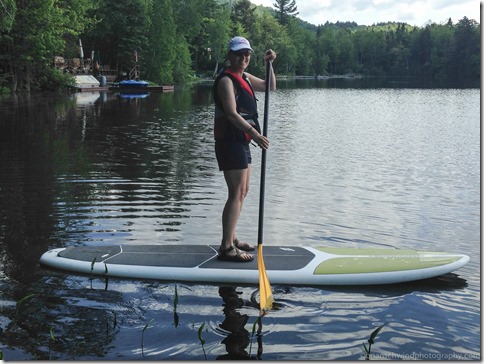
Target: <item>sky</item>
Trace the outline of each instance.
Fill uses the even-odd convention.
[[[447,22],[450,16],[455,23],[465,16],[480,23],[481,13],[481,2],[476,0],[361,0],[295,0],[299,13],[298,18],[315,25],[324,24],[327,20],[331,23],[349,21],[353,21],[360,25],[370,25],[386,21],[403,22],[416,26],[423,27],[430,21],[438,24]],[[253,4],[273,7],[274,0],[250,0]]]

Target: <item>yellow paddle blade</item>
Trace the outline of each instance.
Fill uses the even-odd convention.
[[[270,310],[274,302],[272,291],[267,275],[263,259],[262,250],[262,244],[258,244],[258,264],[259,280],[260,302],[260,311]]]

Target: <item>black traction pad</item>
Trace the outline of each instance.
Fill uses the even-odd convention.
[[[110,264],[163,267],[195,268],[195,267],[215,269],[242,269],[257,270],[257,249],[249,254],[254,255],[254,260],[250,262],[238,262],[224,261],[217,258],[217,250],[219,246],[213,245],[188,245],[179,244],[175,245],[126,245],[92,246],[69,247],[58,254],[62,258],[93,262],[95,258],[96,263],[102,262]],[[266,270],[295,270],[303,268],[313,259],[315,255],[303,247],[285,246],[263,246],[263,253],[264,263]]]

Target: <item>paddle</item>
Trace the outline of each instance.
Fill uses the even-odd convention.
[[[264,148],[262,151],[261,171],[260,190],[259,212],[258,231],[258,264],[259,280],[260,302],[260,307],[261,311],[265,311],[271,309],[274,301],[270,284],[267,276],[262,253],[263,229],[264,205],[265,183],[266,155],[266,151]],[[267,137],[269,104],[269,99],[271,75],[271,62],[267,61],[266,78],[265,100],[264,109],[263,136]]]

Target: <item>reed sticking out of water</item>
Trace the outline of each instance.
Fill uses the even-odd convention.
[[[256,331],[256,327],[258,327],[257,332],[258,336],[260,334],[261,328],[261,324],[260,326],[261,320],[261,316],[259,316],[255,321],[252,327],[252,330],[250,343],[249,350],[249,356],[251,356],[252,344],[252,340],[254,336]]]
[[[174,323],[175,329],[178,325],[179,321],[179,316],[177,312],[178,300],[178,296],[177,285],[175,282],[175,286],[174,303]]]
[[[385,323],[372,332],[368,341],[368,348],[365,343],[363,343],[364,349],[366,353],[366,360],[370,360],[371,348],[372,344],[373,344],[375,339],[378,334],[383,328],[387,323]]]
[[[54,328],[52,325],[50,328],[49,351],[49,360],[52,360],[52,352],[53,348],[52,347],[56,339],[54,335]]]
[[[96,261],[96,257],[94,257],[91,263],[91,278],[93,273],[95,263]]]
[[[202,336],[202,332],[205,325],[205,322],[203,322],[203,323],[198,330],[198,338],[202,346],[203,353],[206,361],[207,359],[206,353],[204,347],[205,341]]]
[[[178,297],[177,284],[175,283],[174,300],[174,310],[176,311],[178,303]]]
[[[53,329],[54,331],[54,327],[52,325],[50,328],[50,337],[52,341],[55,341],[56,340],[54,334]]]
[[[108,268],[106,263],[104,263],[105,267],[105,291],[107,291],[108,287]]]
[[[94,257],[91,263],[89,279],[90,282],[90,286],[91,290],[93,288],[92,283],[94,279],[94,268],[96,261],[97,257]],[[104,275],[105,273],[105,289],[103,290],[107,291],[109,282],[108,271],[108,267],[106,263],[104,261],[105,270]]]
[[[96,257],[95,256],[91,263],[90,276],[89,274],[90,287],[92,290],[93,286],[92,288],[93,274],[94,266],[96,261]]]
[[[16,307],[16,313],[19,314],[19,312],[22,306],[30,301],[35,297],[38,295],[36,294],[29,294],[17,302]]]
[[[142,351],[142,355],[144,358],[144,337],[145,331],[149,328],[150,324],[155,320],[153,319],[151,319],[144,327],[142,331],[141,347]]]

